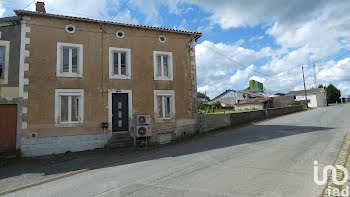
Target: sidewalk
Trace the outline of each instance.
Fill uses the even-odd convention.
[[[323,192],[322,197],[341,197],[339,196],[345,197],[349,197],[350,195],[350,177],[346,177],[348,178],[346,183],[342,185],[337,185],[334,183],[331,175],[328,175],[328,182]],[[349,131],[344,138],[344,141],[342,146],[340,150],[334,165],[337,165],[344,166],[347,170],[349,173],[350,171],[350,131]],[[337,170],[336,173],[337,180],[343,180],[345,174],[344,174],[342,170]],[[344,192],[346,193],[341,193]]]
[[[136,157],[142,154],[147,154],[148,151],[131,149],[127,150],[109,150],[102,149],[98,150],[88,151],[72,153],[71,152],[64,154],[39,157],[34,158],[12,159],[7,162],[8,163],[0,167],[0,196],[5,192],[35,185],[54,180],[100,167],[130,158]]]

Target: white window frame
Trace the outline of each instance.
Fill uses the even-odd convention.
[[[154,80],[173,80],[173,61],[172,52],[157,51],[153,51],[154,70]],[[168,67],[169,75],[171,75],[167,77],[165,76],[157,76],[157,71],[158,67],[157,62],[157,56],[159,55],[167,55],[169,57],[168,62]],[[163,72],[163,63],[161,66],[162,74]],[[163,61],[163,59],[160,60]]]
[[[174,90],[154,90],[154,115],[155,119],[162,120],[168,120],[175,119],[175,99]],[[158,118],[157,113],[158,115],[158,109],[157,96],[167,96],[171,96],[171,98],[170,103],[171,101],[170,108],[170,118],[163,117],[165,116],[165,112],[164,103],[165,102],[164,97],[163,98],[162,100],[163,118]]]
[[[66,43],[58,42],[57,45],[57,56],[56,75],[58,77],[83,77],[83,46],[82,44],[78,44]],[[70,72],[63,72],[63,49],[64,47],[73,48],[77,48],[78,50],[78,66],[77,64],[78,73],[72,73],[72,66],[71,59],[70,57],[69,64],[69,68]],[[70,53],[71,55],[71,51],[70,49]]]
[[[10,48],[10,41],[8,41],[0,40],[0,45],[1,47],[5,47],[4,62],[2,69],[2,76],[0,76],[0,84],[8,84],[8,78],[9,64]]]
[[[127,48],[121,48],[113,47],[109,47],[109,78],[112,79],[131,79],[131,49]],[[114,53],[116,52],[126,52],[126,75],[121,75],[121,66],[119,66],[118,65],[118,73],[120,74],[115,74],[114,71]],[[119,62],[117,63],[120,65],[121,63],[121,58],[118,58]]]
[[[55,117],[54,115],[55,121],[55,126],[58,127],[75,127],[83,124],[84,122],[84,90],[82,89],[55,89]],[[63,122],[60,121],[61,111],[61,96],[78,96],[80,97],[79,102],[79,120],[77,121]],[[71,114],[71,102],[68,102],[68,113]],[[70,119],[69,117],[68,120]]]

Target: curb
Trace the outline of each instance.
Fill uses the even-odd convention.
[[[350,130],[345,134],[343,143],[338,153],[338,155],[334,163],[334,165],[340,165],[346,168],[346,164],[349,158],[350,150]],[[330,189],[340,189],[344,186],[342,185],[335,185],[332,180],[330,175],[329,177],[328,175],[328,180],[326,185],[320,197],[336,197],[339,195],[335,195],[331,194],[331,195],[326,194],[326,190],[329,186]],[[337,169],[336,174],[337,179],[343,177],[344,175],[342,171],[338,171]]]

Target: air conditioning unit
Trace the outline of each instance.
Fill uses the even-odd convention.
[[[150,137],[152,134],[151,127],[150,125],[147,125],[143,126],[137,126],[136,129],[136,137]]]
[[[151,124],[151,120],[150,115],[137,115],[137,125],[149,125]]]

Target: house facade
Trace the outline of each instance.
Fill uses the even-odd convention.
[[[311,88],[313,89],[306,90],[306,92],[308,103],[308,107],[323,107],[327,106],[327,94],[325,89],[323,88]],[[289,95],[293,95],[297,98],[294,100],[300,101],[304,101],[306,100],[305,96],[305,92],[304,90],[300,90],[298,91],[292,91],[287,94]]]
[[[125,24],[45,13],[44,3],[37,2],[37,11],[15,10],[16,14],[21,17],[22,40],[27,41],[21,47],[22,54],[19,76],[24,76],[20,81],[27,82],[18,87],[23,95],[23,107],[27,110],[22,114],[21,151],[26,156],[31,156],[62,153],[69,151],[78,151],[104,147],[112,135],[120,133],[134,134],[136,127],[136,115],[149,115],[151,119],[151,142],[158,143],[162,139],[161,135],[179,136],[186,132],[193,132],[195,128],[197,112],[196,79],[195,42],[201,36],[200,32],[185,31],[146,26]],[[103,129],[102,122],[107,127]]]
[[[19,91],[19,70],[20,58],[21,32],[20,17],[14,16],[16,17],[6,17],[0,19],[0,121],[0,152],[11,151],[20,148],[21,136],[21,126],[22,110],[27,110],[22,108],[22,98]]]

